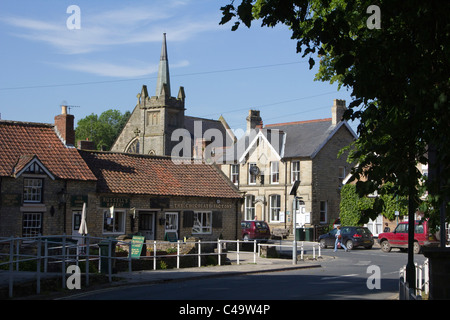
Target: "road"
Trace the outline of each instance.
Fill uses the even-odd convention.
[[[380,249],[374,248],[370,250],[356,248],[348,253],[341,249],[335,254],[331,248],[322,250],[323,259],[318,261],[323,267],[316,268],[267,273],[243,275],[228,277],[201,279],[167,283],[114,288],[78,295],[75,299],[86,300],[176,300],[266,300],[350,300],[357,299],[380,300],[392,299],[398,292],[399,269],[407,263],[407,254],[394,250],[389,253],[383,253]],[[415,255],[415,262],[422,264],[425,259],[422,254]]]

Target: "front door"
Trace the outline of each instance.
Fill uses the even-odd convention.
[[[146,240],[154,240],[155,238],[155,212],[145,211],[140,211],[139,214],[139,233],[140,233],[144,236]]]
[[[168,233],[175,233],[175,238],[178,239],[178,212],[166,212],[165,215],[165,234]]]

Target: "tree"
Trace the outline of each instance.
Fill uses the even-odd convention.
[[[361,120],[357,130],[359,137],[352,146],[349,159],[359,164],[352,172],[352,181],[364,175],[364,181],[357,181],[357,190],[361,197],[376,191],[382,195],[388,191],[397,196],[407,196],[410,202],[409,206],[412,213],[421,205],[420,196],[421,185],[425,182],[417,167],[418,163],[427,164],[430,146],[437,150],[435,165],[430,170],[440,170],[435,179],[426,181],[429,194],[428,203],[421,206],[429,217],[437,214],[436,209],[445,206],[448,213],[450,194],[449,140],[450,110],[448,99],[450,95],[450,56],[449,43],[450,25],[448,21],[450,2],[435,1],[365,0],[242,0],[233,2],[221,8],[223,14],[221,24],[234,21],[233,30],[237,30],[241,22],[249,28],[254,20],[261,20],[261,26],[273,27],[279,24],[287,25],[292,32],[291,38],[297,41],[297,50],[303,57],[309,57],[310,68],[319,60],[319,71],[316,75],[316,80],[336,82],[342,87],[350,90],[353,100],[344,116],[346,120]],[[366,211],[366,218],[373,218],[383,210],[382,196],[375,200],[373,211]],[[387,189],[381,187],[389,182],[393,187]]]
[[[450,1],[394,0],[376,0],[376,7],[371,0],[241,0],[238,6],[232,0],[230,4],[222,7],[222,24],[237,18],[231,30],[237,30],[241,21],[249,28],[255,19],[261,19],[263,26],[273,27],[278,24],[286,24],[292,31],[291,38],[297,40],[297,51],[309,57],[310,68],[314,65],[317,53],[320,59],[320,67],[317,79],[325,81],[337,81],[340,86],[350,90],[353,99],[344,115],[344,119],[361,120],[357,130],[359,135],[348,158],[360,164],[352,170],[352,180],[366,177],[355,184],[359,195],[366,195],[378,191],[382,196],[387,189],[381,186],[392,182],[394,194],[408,197],[408,211],[409,221],[407,278],[410,288],[414,288],[415,270],[413,262],[414,214],[419,205],[424,209],[432,224],[436,221],[435,217],[440,216],[441,237],[444,235],[444,220],[450,221],[450,143],[449,139],[450,107],[448,100],[450,96],[450,56],[449,43],[450,25],[448,21]],[[420,191],[423,180],[417,167],[418,163],[426,164],[430,158],[430,179],[426,180],[429,193],[426,206],[420,203]],[[379,196],[374,203],[374,210],[365,212],[372,218],[382,209],[383,202]],[[379,15],[372,13],[369,8],[377,8]],[[440,246],[446,246],[443,238]],[[378,24],[380,28],[372,28]]]
[[[76,140],[84,140],[88,139],[94,142],[97,150],[101,150],[103,148],[109,150],[130,117],[131,113],[128,111],[123,114],[117,110],[110,109],[110,110],[105,111],[99,116],[93,113],[90,115],[78,121],[77,126],[75,130]]]

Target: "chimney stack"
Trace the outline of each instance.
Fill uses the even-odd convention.
[[[74,117],[73,115],[67,113],[67,106],[62,106],[62,111],[60,115],[55,116],[55,130],[57,134],[62,141],[66,146],[75,146]]]
[[[258,128],[262,128],[262,119],[260,116],[260,111],[254,110],[249,110],[249,116],[246,118],[247,122],[247,131],[249,132],[253,129]]]
[[[347,109],[345,100],[335,99],[334,98],[334,103],[332,109],[332,125],[335,125],[341,121],[344,113]]]

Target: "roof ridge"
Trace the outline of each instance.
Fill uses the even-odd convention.
[[[54,127],[54,124],[48,123],[29,122],[24,121],[8,120],[0,120],[0,124],[15,125],[22,125],[40,127],[47,127],[51,128]]]
[[[265,128],[268,127],[281,126],[288,125],[292,125],[308,123],[325,122],[330,121],[333,119],[331,118],[324,118],[322,119],[317,119],[301,121],[288,122],[284,123],[268,124],[264,126]]]

